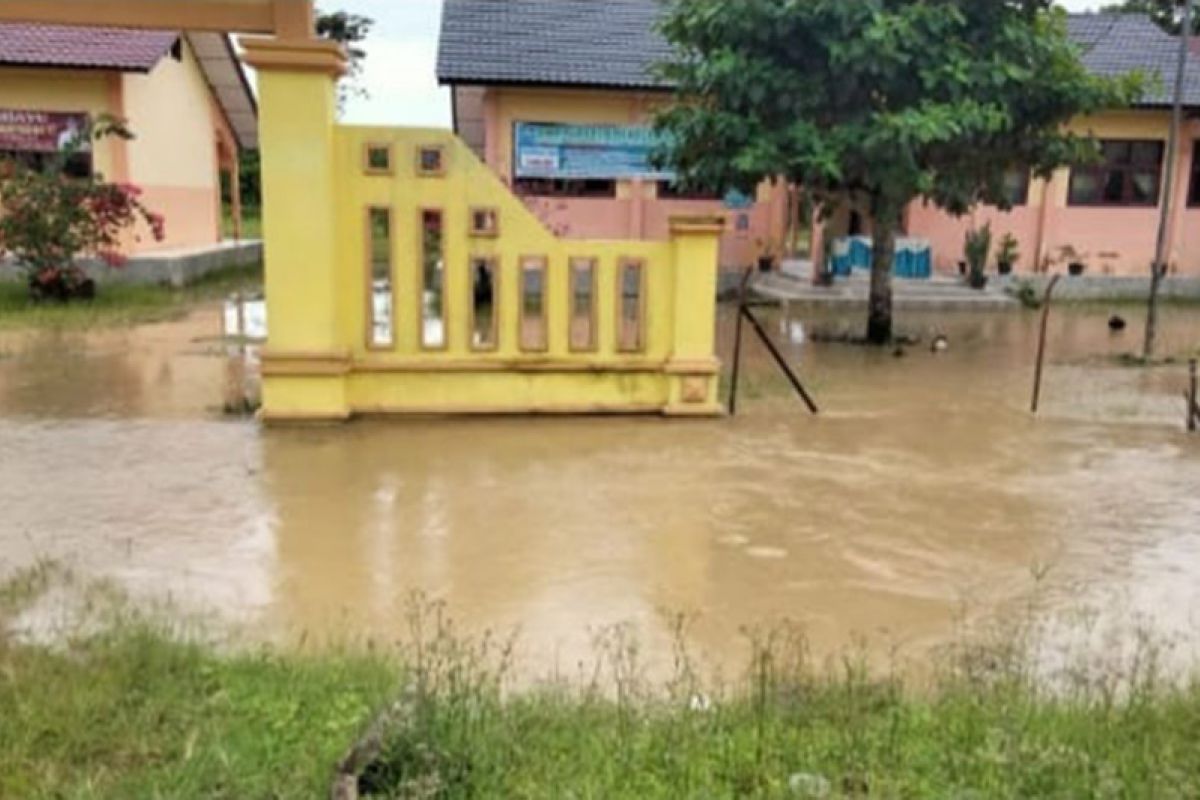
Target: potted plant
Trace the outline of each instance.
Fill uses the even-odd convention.
[[[964,249],[964,257],[969,269],[968,283],[972,288],[981,290],[986,287],[988,280],[985,270],[991,249],[992,239],[990,224],[986,224],[979,228],[973,228],[967,232]]]
[[[1086,264],[1080,261],[1071,261],[1068,266],[1069,276],[1076,277],[1082,276],[1086,271]]]
[[[997,267],[999,275],[1006,276],[1012,274],[1015,265],[1019,258],[1019,248],[1018,241],[1012,233],[1007,233],[1001,240],[997,256]]]

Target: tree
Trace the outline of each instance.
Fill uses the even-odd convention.
[[[1173,35],[1178,35],[1183,28],[1184,3],[1180,0],[1124,0],[1124,2],[1106,5],[1102,8],[1102,12],[1113,13],[1143,13],[1148,15],[1161,27],[1167,32]],[[1191,27],[1193,35],[1200,34],[1200,17],[1192,21]]]
[[[165,238],[164,218],[147,209],[140,200],[141,190],[132,184],[109,183],[97,172],[81,178],[67,174],[66,166],[73,157],[89,149],[90,143],[112,136],[131,140],[132,136],[122,121],[102,114],[71,138],[59,152],[54,154],[38,169],[16,160],[0,161],[0,251],[7,251],[27,274],[32,298],[66,300],[94,295],[94,285],[76,261],[83,255],[92,255],[115,267],[126,262],[121,249],[123,235],[141,221],[158,242]]]
[[[656,123],[666,142],[658,158],[677,169],[685,186],[751,191],[764,180],[782,179],[801,187],[827,211],[851,197],[865,201],[873,218],[875,242],[867,336],[871,343],[886,343],[892,336],[892,268],[895,239],[905,206],[921,197],[959,216],[980,202],[1008,208],[1004,176],[1018,169],[1046,177],[1055,169],[1097,158],[1096,142],[1066,132],[1063,125],[1074,117],[1128,104],[1140,89],[1137,77],[1111,81],[1088,74],[1067,37],[1064,14],[1046,0],[665,0],[662,30],[677,52],[662,73],[676,85],[675,101],[658,115]]]
[[[349,64],[347,74],[338,87],[339,107],[343,107],[351,97],[367,98],[368,91],[357,82],[361,76],[367,53],[360,45],[366,40],[374,24],[374,20],[368,17],[343,11],[329,13],[321,12],[317,14],[315,27],[318,36],[337,42],[345,46]]]

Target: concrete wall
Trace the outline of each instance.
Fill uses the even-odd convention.
[[[1020,242],[1021,258],[1016,272],[1030,273],[1041,267],[1063,272],[1073,259],[1085,263],[1091,275],[1130,276],[1146,275],[1154,256],[1161,204],[1166,199],[1165,178],[1159,207],[1085,207],[1068,205],[1070,170],[1059,170],[1050,181],[1032,180],[1027,204],[1006,213],[994,208],[980,208],[963,218],[956,218],[918,202],[909,209],[908,228],[910,235],[929,238],[933,244],[936,270],[951,273],[962,258],[964,237],[968,228],[991,221],[996,241],[1010,231]],[[1178,153],[1168,260],[1173,274],[1200,275],[1200,209],[1186,209],[1194,142],[1200,135],[1200,124],[1189,122]],[[1126,111],[1075,121],[1071,130],[1103,139],[1147,139],[1167,142],[1170,119],[1168,111]]]
[[[166,240],[155,244],[146,230],[138,231],[141,241],[134,247],[142,252],[215,243],[220,239],[220,204],[217,153],[217,130],[221,122],[214,112],[211,93],[195,57],[185,40],[180,61],[166,57],[147,75],[125,74],[123,89],[124,109],[138,138],[129,147],[130,180],[145,189],[145,205],[167,217]]]
[[[167,239],[158,244],[143,225],[128,236],[125,248],[131,254],[215,244],[220,241],[220,207],[217,147],[219,132],[227,127],[213,101],[199,64],[185,41],[180,62],[167,55],[147,76],[106,71],[0,68],[0,107],[91,114],[107,113],[127,119],[136,139],[127,142],[111,137],[97,144],[94,160],[95,169],[111,181],[135,183],[144,190],[143,202],[151,210],[165,215]]]
[[[761,186],[755,206],[745,210],[729,210],[718,200],[659,199],[656,183],[631,180],[617,181],[616,198],[527,198],[526,204],[554,233],[569,238],[621,238],[665,240],[668,236],[670,216],[696,214],[719,214],[726,218],[726,233],[722,236],[720,260],[723,267],[743,267],[754,263],[765,240],[779,241],[783,237],[786,200],[782,187]],[[513,178],[513,135],[516,122],[548,122],[586,124],[649,125],[654,109],[664,101],[664,94],[547,88],[487,87],[483,92],[483,159],[510,186]],[[466,99],[480,90],[474,86],[457,89],[465,95],[458,108],[467,109]]]

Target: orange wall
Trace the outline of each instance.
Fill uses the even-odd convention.
[[[148,208],[165,216],[167,239],[156,243],[145,226],[140,226],[127,237],[126,248],[130,254],[173,248],[209,245],[220,240],[219,183],[216,152],[218,131],[227,127],[214,103],[198,63],[186,45],[181,63],[166,56],[149,75],[101,71],[0,68],[0,107],[67,112],[107,113],[128,119],[136,139],[126,142],[112,137],[97,144],[94,161],[96,170],[112,181],[137,183],[144,191],[143,201]]]

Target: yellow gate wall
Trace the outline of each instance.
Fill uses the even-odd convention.
[[[446,130],[340,126],[333,123],[332,82],[324,75],[266,68],[261,70],[264,206],[269,340],[263,354],[263,418],[268,421],[340,420],[363,414],[520,413],[654,413],[685,416],[719,415],[717,361],[714,354],[716,278],[721,218],[674,218],[669,241],[589,241],[557,239],[454,134]],[[447,345],[434,352],[420,345],[420,211],[437,209],[443,213]],[[368,346],[370,288],[367,213],[372,206],[391,209],[393,346]],[[522,352],[518,340],[520,260],[527,256],[546,257],[546,352]],[[581,353],[569,349],[569,258],[596,258],[596,351]],[[471,258],[480,256],[498,259],[498,348],[480,353],[471,349]],[[618,352],[618,263],[626,257],[644,262],[644,347],[637,353]],[[479,238],[469,231],[471,212],[478,207],[497,211],[499,235]],[[442,147],[444,172],[435,178],[418,175],[418,152],[425,147]],[[368,173],[365,156],[368,144],[391,148],[391,174]]]

